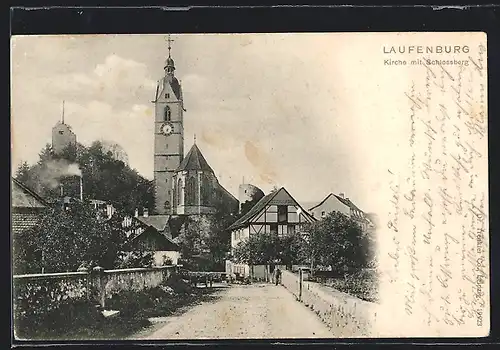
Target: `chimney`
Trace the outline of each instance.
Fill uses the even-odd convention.
[[[345,193],[341,192],[343,193],[341,193],[338,195],[342,198],[345,198]]]
[[[134,215],[134,217],[138,218],[136,217],[140,216],[138,214],[138,210],[136,207]]]
[[[144,207],[143,210],[143,215],[144,217],[148,217],[148,208]]]

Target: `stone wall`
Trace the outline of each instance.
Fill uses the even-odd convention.
[[[304,281],[300,279],[299,274],[295,274],[288,271],[283,271],[281,284],[289,291],[301,302],[315,312],[327,326],[331,328],[335,335],[339,337],[374,337],[374,327],[377,316],[377,312],[378,304],[368,302],[314,282]]]
[[[88,272],[78,272],[18,275],[13,275],[13,292],[15,312],[20,315],[30,312],[29,309],[35,309],[39,312],[43,313],[59,307],[62,303],[87,299],[91,299],[105,308],[105,302],[115,294],[127,290],[140,290],[157,286],[172,273],[177,270],[177,266],[164,266],[164,267],[111,270],[102,270],[98,269]]]

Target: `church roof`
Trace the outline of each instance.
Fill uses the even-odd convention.
[[[177,99],[180,100],[182,99],[181,90],[181,86],[177,78],[173,76],[170,82],[170,85]]]
[[[209,171],[213,173],[213,171],[199,149],[195,143],[181,163],[177,170],[177,171],[198,170]]]

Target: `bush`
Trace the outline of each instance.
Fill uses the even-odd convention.
[[[375,270],[367,269],[361,269],[357,271],[346,275],[345,278],[338,278],[329,280],[327,284],[337,290],[354,296],[367,301],[374,302],[378,301],[378,275]]]
[[[163,285],[172,288],[175,293],[182,294],[188,294],[192,293],[194,288],[191,284],[182,278],[184,277],[180,274],[171,274],[166,280]]]
[[[118,268],[120,269],[133,268],[145,268],[152,267],[154,262],[154,257],[152,252],[131,251],[133,252],[126,252],[122,253],[119,257]]]
[[[80,299],[78,300],[69,300],[62,302],[58,308],[50,310],[43,314],[39,314],[35,318],[32,314],[16,315],[15,322],[16,336],[25,339],[32,339],[49,337],[54,338],[59,338],[60,334],[69,331],[80,328],[95,329],[102,323],[104,317],[91,301]]]

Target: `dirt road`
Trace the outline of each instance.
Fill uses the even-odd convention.
[[[143,334],[132,338],[139,339],[178,339],[265,338],[330,338],[334,336],[314,313],[296,300],[284,287],[267,284],[255,284],[251,285],[234,285],[220,290],[220,298],[213,302],[204,303],[196,306],[180,316],[166,318],[163,326],[147,334]]]

